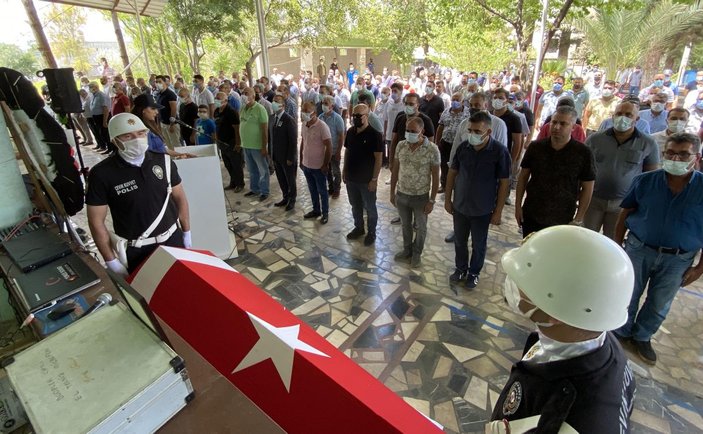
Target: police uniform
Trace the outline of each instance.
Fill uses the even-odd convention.
[[[168,183],[165,177],[165,155],[147,151],[141,167],[129,164],[116,153],[94,166],[89,175],[86,196],[86,204],[92,206],[109,206],[115,234],[127,240],[136,240],[155,221],[163,206],[167,193]],[[183,233],[177,226],[174,232],[166,241],[138,247],[127,246],[128,271],[131,272],[160,245],[183,247]],[[178,207],[171,196],[162,219],[153,232],[146,236],[153,237],[167,232],[178,222]],[[175,187],[181,183],[175,163],[171,160],[171,186]]]
[[[539,415],[536,433],[558,433],[564,422],[579,433],[617,434],[630,432],[629,418],[632,413],[635,389],[635,379],[621,348],[612,334],[608,332],[602,346],[589,353],[569,359],[543,363],[537,363],[523,360],[514,365],[509,378],[495,406],[491,420],[496,421],[506,420],[515,421]],[[538,333],[533,333],[528,338],[523,355],[528,353],[538,341]]]

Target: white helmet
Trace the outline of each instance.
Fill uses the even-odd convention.
[[[120,135],[132,132],[147,130],[147,128],[139,117],[130,113],[120,113],[111,118],[108,125],[108,129],[110,141],[114,140],[114,138]]]
[[[573,225],[564,225],[544,229],[527,238],[521,247],[509,251],[502,256],[502,265],[508,275],[527,296],[533,304],[552,317],[571,326],[591,331],[604,331],[613,330],[623,325],[629,316],[627,312],[634,286],[634,273],[632,263],[624,250],[613,241],[597,232]]]

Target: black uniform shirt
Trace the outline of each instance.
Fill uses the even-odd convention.
[[[375,152],[382,153],[384,143],[381,133],[368,126],[361,132],[357,133],[355,127],[351,127],[347,132],[345,139],[344,146],[347,151],[345,163],[346,174],[349,181],[359,183],[369,183],[373,177],[373,173],[375,164]]]
[[[439,121],[441,114],[445,111],[444,103],[441,97],[433,93],[432,97],[428,100],[423,96],[420,100],[419,107],[419,111],[427,115],[431,120],[435,131],[438,127]]]
[[[235,145],[235,130],[234,125],[239,125],[240,121],[239,114],[228,105],[226,105],[219,109],[215,110],[215,117],[217,136],[218,139],[233,146]]]
[[[627,360],[618,341],[608,332],[604,344],[599,348],[589,353],[570,359],[544,363],[521,361],[514,365],[505,387],[496,403],[491,420],[517,420],[541,414],[537,432],[557,432],[564,421],[580,433],[617,434],[630,432],[630,416],[632,412],[636,385],[632,371],[627,364]],[[536,332],[528,338],[524,354],[539,340]]]
[[[131,240],[137,239],[154,221],[162,208],[167,192],[167,184],[164,167],[165,159],[164,155],[147,151],[141,167],[131,165],[115,154],[102,161],[92,168],[89,175],[86,196],[86,204],[93,206],[108,205],[113,221],[114,232],[119,236]],[[178,219],[178,209],[172,197],[160,223],[150,236],[156,236],[168,230]],[[173,188],[181,183],[175,163],[171,160],[171,183]]]

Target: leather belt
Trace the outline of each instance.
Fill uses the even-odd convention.
[[[143,239],[131,240],[128,243],[129,246],[138,248],[154,244],[159,244],[164,242],[168,240],[175,232],[177,228],[177,223],[174,223],[167,231],[157,236]]]
[[[676,248],[671,248],[658,246],[654,246],[646,243],[644,243],[645,246],[658,252],[658,253],[671,254],[683,254],[688,253],[687,251],[682,249]]]

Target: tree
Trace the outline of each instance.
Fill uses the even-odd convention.
[[[0,43],[0,65],[16,70],[29,77],[33,77],[39,68],[39,61],[34,52],[36,49],[23,51],[18,45],[4,43]]]
[[[64,65],[69,65],[78,71],[86,71],[90,69],[91,65],[89,61],[89,52],[85,44],[85,37],[81,27],[85,25],[87,20],[86,15],[83,9],[75,6],[58,5],[52,3],[47,17],[47,21],[44,26],[47,30],[48,36],[54,52]]]
[[[43,27],[37,13],[32,0],[22,0],[28,19],[29,24],[33,31],[39,52],[40,52],[45,65],[49,68],[57,68],[58,66],[48,41],[44,32]]]

